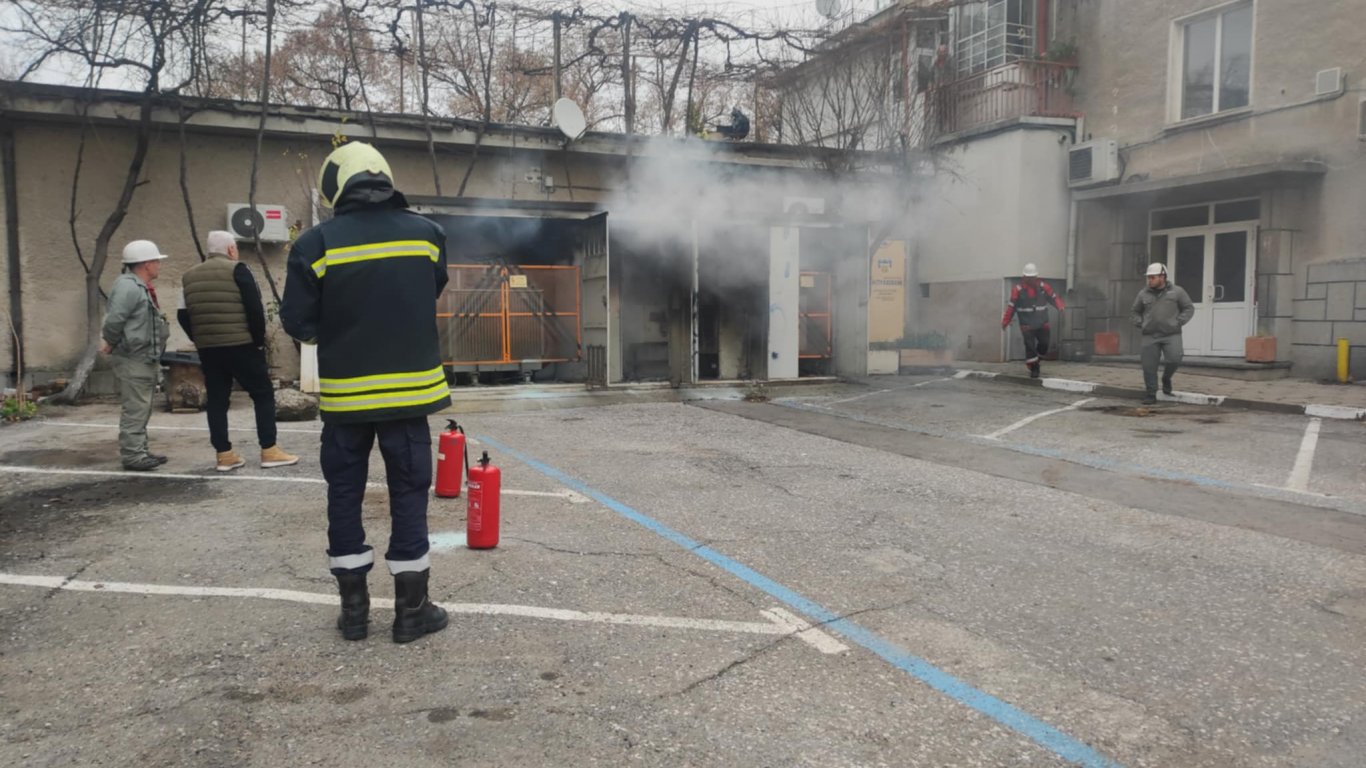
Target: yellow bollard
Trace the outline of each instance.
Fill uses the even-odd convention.
[[[1349,383],[1349,340],[1345,338],[1339,338],[1337,341],[1337,379],[1339,383]]]

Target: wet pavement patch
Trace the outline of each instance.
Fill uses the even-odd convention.
[[[1210,415],[1207,407],[1197,407],[1160,404],[1155,406],[1107,405],[1085,406],[1077,409],[1078,411],[1134,418],[1161,417],[1193,417],[1192,421],[1205,424],[1223,423],[1220,417]]]
[[[156,475],[151,474],[135,479],[95,479],[55,486],[37,487],[0,495],[0,540],[20,541],[20,534],[28,540],[60,533],[69,535],[100,515],[94,513],[110,509],[144,503],[165,504],[201,501],[219,496],[220,489],[208,481],[168,478],[159,482],[152,481]]]
[[[106,447],[82,449],[62,448],[52,448],[13,450],[0,454],[0,464],[64,468],[92,468],[105,467],[112,462],[117,463],[119,457],[117,450]]]

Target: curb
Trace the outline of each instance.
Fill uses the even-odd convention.
[[[1232,398],[1224,396],[1176,391],[1173,395],[1158,394],[1159,402],[1209,406],[1222,406],[1276,413],[1342,420],[1366,421],[1366,408],[1315,404],[1300,404]],[[1142,390],[1069,379],[1049,378],[1034,379],[1021,375],[969,369],[958,369],[952,376],[957,379],[974,378],[999,380],[1022,385],[1105,397],[1142,399],[1146,393]]]

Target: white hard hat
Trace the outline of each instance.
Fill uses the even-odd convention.
[[[154,242],[147,240],[136,240],[128,243],[123,249],[121,263],[125,266],[149,261],[165,259],[169,256],[162,254]]]
[[[1165,264],[1159,263],[1151,263],[1146,270],[1146,276],[1154,276],[1159,275],[1166,276],[1168,273]]]
[[[1028,263],[1024,265],[1022,274],[1026,277],[1037,277],[1039,273],[1037,266],[1033,263]]]

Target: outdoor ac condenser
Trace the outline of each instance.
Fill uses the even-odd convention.
[[[1120,171],[1117,144],[1116,140],[1100,140],[1076,145],[1069,150],[1068,165],[1068,183],[1071,188],[1111,182],[1118,180]]]
[[[257,204],[254,210],[246,203],[230,203],[227,207],[227,216],[228,228],[237,240],[252,241],[259,230],[261,242],[277,243],[289,241],[289,211],[282,205]]]

